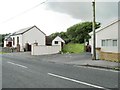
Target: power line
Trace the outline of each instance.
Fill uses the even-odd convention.
[[[30,11],[38,7],[43,4],[45,4],[48,0],[45,1],[40,3],[31,8],[28,9],[12,17],[2,22],[3,23],[5,23],[12,20],[17,17]]]

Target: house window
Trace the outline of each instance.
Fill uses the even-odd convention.
[[[15,38],[13,36],[13,45],[15,45]]]
[[[107,46],[112,46],[112,40],[111,39],[107,39]]]
[[[113,46],[117,46],[117,40],[113,40]]]
[[[58,44],[58,41],[55,41],[55,44]]]
[[[107,39],[103,40],[102,40],[101,44],[103,45],[101,46],[117,46],[117,40]]]
[[[17,37],[17,44],[19,44],[19,37]]]
[[[105,40],[102,40],[102,46],[105,46]]]

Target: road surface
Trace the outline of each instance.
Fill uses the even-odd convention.
[[[90,68],[78,67],[74,65],[70,65],[58,63],[49,62],[44,60],[41,59],[43,58],[34,58],[22,56],[21,55],[3,54],[5,55],[0,55],[2,58],[2,88],[92,88],[99,89],[97,88],[104,89],[108,89],[112,90],[114,88],[118,88],[118,72],[116,71],[103,70],[95,69]]]

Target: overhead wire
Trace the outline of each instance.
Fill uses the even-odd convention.
[[[34,6],[33,7],[26,10],[10,18],[0,23],[5,23],[12,20],[17,17],[26,13],[40,6],[41,5],[45,4],[48,0],[44,1]]]

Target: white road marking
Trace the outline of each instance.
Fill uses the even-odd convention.
[[[10,64],[11,64],[24,68],[28,68],[28,67],[18,64],[16,64],[12,62],[6,62]]]
[[[82,84],[96,88],[105,89],[105,90],[109,90],[111,89],[107,89],[103,87],[96,85],[91,84],[84,82],[73,79],[62,76],[50,73],[48,73],[48,75],[56,77],[70,81],[75,82],[81,84]]]
[[[75,67],[79,67],[84,68],[93,69],[105,71],[118,72],[116,73],[120,72],[120,71],[107,69],[97,68],[93,67],[81,66],[74,65]]]

